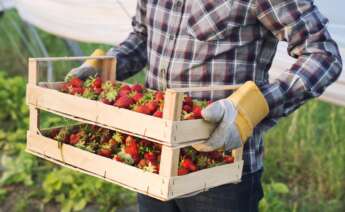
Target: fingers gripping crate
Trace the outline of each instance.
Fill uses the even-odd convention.
[[[184,91],[201,91],[213,89],[233,89],[237,86],[223,86],[208,88],[168,89],[165,95],[165,101],[162,119],[107,105],[103,103],[74,96],[56,91],[62,83],[44,83],[38,86],[38,63],[42,61],[69,60],[81,60],[90,59],[90,57],[76,58],[53,58],[29,59],[29,82],[27,88],[27,99],[30,109],[30,126],[27,136],[27,151],[40,157],[56,163],[125,187],[161,200],[169,200],[180,196],[225,184],[239,182],[241,177],[243,164],[242,155],[242,147],[233,151],[234,163],[219,166],[202,170],[181,176],[177,176],[179,162],[180,148],[207,139],[215,126],[200,120],[180,121],[180,117]],[[164,144],[162,148],[159,174],[150,173],[142,170],[77,148],[69,145],[63,144],[42,135],[39,125],[39,110],[43,110],[76,120],[123,132]],[[107,80],[115,79],[115,71],[116,61],[110,57],[95,57],[103,61],[102,79]]]

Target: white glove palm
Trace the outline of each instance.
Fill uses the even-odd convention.
[[[241,145],[242,141],[241,142],[240,134],[235,122],[238,114],[235,106],[230,100],[226,99],[222,99],[213,103],[203,110],[202,111],[202,115],[205,120],[212,123],[218,123],[217,127],[208,140],[204,143],[193,145],[194,148],[198,151],[212,151],[219,148],[224,147],[227,151],[232,149],[237,148]]]
[[[84,64],[79,67],[75,68],[74,68],[66,75],[65,80],[66,81],[72,77],[76,77],[82,79],[80,80],[85,80],[89,77],[91,76],[95,76],[98,73],[96,69],[91,66],[87,65],[89,64]]]

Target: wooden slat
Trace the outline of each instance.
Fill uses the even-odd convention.
[[[169,197],[176,197],[184,195],[198,191],[204,191],[211,188],[230,183],[239,183],[242,175],[243,161],[239,161],[231,164],[224,165],[202,170],[185,175],[181,176],[173,177],[171,179],[171,189],[169,193]]]
[[[29,72],[28,79],[28,83],[34,85],[36,85],[38,81],[38,61],[34,59],[30,58],[28,62],[28,74]]]
[[[115,83],[116,79],[116,59],[114,58],[110,59],[108,59],[104,60],[102,64],[103,64],[102,73],[102,80],[105,81],[109,80]]]
[[[174,91],[168,89],[165,93],[164,105],[163,114],[163,119],[167,120],[176,121],[181,119],[182,107],[183,100],[184,96],[183,93],[178,93]],[[159,174],[162,176],[177,176],[178,172],[178,166],[180,153],[180,149],[177,149],[169,147],[165,145],[163,145],[161,155],[160,170]]]
[[[214,86],[201,87],[197,87],[179,88],[173,88],[169,89],[172,90],[176,92],[183,92],[181,93],[190,92],[194,92],[211,91],[215,91],[230,90],[234,90],[238,89],[241,85],[212,85]]]
[[[30,152],[34,152],[42,155],[44,159],[51,158],[51,161],[70,168],[73,166],[76,170],[81,171],[87,174],[95,176],[126,187],[132,190],[164,200],[166,200],[169,186],[169,179],[152,173],[146,172],[142,170],[104,157],[79,149],[69,145],[64,144],[60,150],[58,147],[58,142],[54,140],[28,132],[27,140],[28,142],[27,148]]]
[[[39,124],[40,113],[38,109],[33,106],[29,106],[29,115],[30,113],[29,122],[29,127],[30,131],[35,132],[36,134],[40,131],[39,130],[40,125],[39,127],[40,122]]]
[[[112,127],[112,128],[126,131],[130,129],[131,132],[142,136],[149,137],[169,143],[171,136],[171,131],[172,121],[166,120],[151,116],[146,115],[125,109],[123,109],[107,105],[100,102],[87,99],[66,94],[53,90],[36,86],[27,85],[29,105],[30,104],[44,110],[60,112],[60,114],[68,118],[78,117],[89,121],[95,124],[105,127]]]
[[[80,56],[76,57],[53,57],[35,58],[30,58],[30,60],[34,60],[40,62],[46,62],[63,61],[80,61],[92,59],[97,59],[102,60],[111,59],[115,58],[112,56]]]

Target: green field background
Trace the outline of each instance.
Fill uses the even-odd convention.
[[[135,204],[135,194],[129,191],[94,178],[65,169],[34,157],[25,152],[25,137],[28,126],[28,110],[25,104],[25,86],[27,74],[26,67],[27,58],[31,56],[35,57],[42,56],[37,46],[33,45],[31,36],[20,22],[16,13],[12,11],[7,13],[0,20],[0,190],[0,211],[74,211],[87,210],[112,211]],[[260,211],[345,211],[345,108],[336,106],[316,100],[312,100],[288,117],[280,120],[279,124],[265,135],[265,169],[263,179],[265,196],[260,205]],[[51,56],[64,56],[71,55],[62,39],[41,31],[38,31]],[[42,125],[47,127],[68,121],[49,114],[43,114]],[[62,79],[65,73],[69,70],[70,66],[65,63],[54,67],[56,79]],[[90,54],[94,48],[110,48],[105,45],[80,43],[81,47],[85,54]],[[144,77],[144,71],[128,80],[132,82],[142,82]]]

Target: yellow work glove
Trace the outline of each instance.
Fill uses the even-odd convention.
[[[90,59],[88,60],[87,60],[79,67],[73,69],[66,75],[65,80],[66,82],[67,80],[74,76],[79,78],[83,80],[87,79],[89,76],[93,76],[97,74],[98,72],[102,67],[102,60]],[[101,49],[97,49],[92,53],[91,57],[102,56],[106,55],[105,54],[105,52]]]
[[[194,148],[199,151],[211,151],[224,147],[227,151],[238,147],[245,143],[253,133],[255,126],[263,120],[269,114],[269,107],[263,95],[253,81],[249,81],[244,84],[227,99],[218,100],[202,110],[202,115],[205,120],[214,123],[218,123],[217,127],[208,140],[204,143],[193,145]]]

